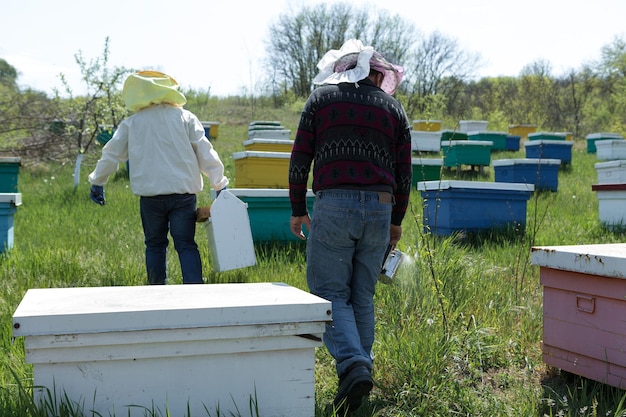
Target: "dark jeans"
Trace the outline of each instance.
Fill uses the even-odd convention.
[[[146,266],[149,284],[167,284],[167,262],[168,232],[171,234],[181,267],[184,284],[190,284],[203,283],[201,258],[195,241],[196,219],[196,194],[175,194],[140,198],[140,211],[144,233],[146,249],[145,255],[146,259]]]

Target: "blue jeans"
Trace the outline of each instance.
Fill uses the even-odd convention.
[[[167,263],[168,231],[171,235],[179,258],[184,284],[198,284],[203,283],[201,258],[195,241],[196,221],[196,194],[174,194],[140,198],[140,211],[144,234],[146,249],[145,253],[148,282],[152,285],[157,284],[162,285],[167,283]]]
[[[377,192],[333,189],[317,191],[311,222],[311,228],[307,242],[307,282],[310,292],[332,302],[332,321],[326,327],[324,337],[325,345],[336,362],[337,373],[340,377],[350,365],[359,362],[372,369],[372,350],[375,324],[373,299],[376,285],[390,237],[390,223],[392,204],[379,202]]]

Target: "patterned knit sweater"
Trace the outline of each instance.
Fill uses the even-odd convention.
[[[356,83],[345,83],[321,86],[313,91],[303,110],[292,150],[289,171],[289,193],[293,216],[307,215],[306,195],[310,169],[313,162],[313,175],[312,186],[313,192],[331,188],[340,188],[392,192],[396,198],[392,213],[391,224],[400,225],[405,215],[408,204],[412,178],[410,126],[405,111],[398,101],[374,85],[368,78]]]

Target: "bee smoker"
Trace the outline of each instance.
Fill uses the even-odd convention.
[[[401,264],[402,258],[404,255],[402,252],[395,248],[395,245],[390,244],[386,250],[383,265],[378,279],[382,282],[386,284],[391,284],[396,273],[398,269]]]

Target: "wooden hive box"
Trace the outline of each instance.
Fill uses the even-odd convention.
[[[33,365],[34,403],[48,398],[48,393],[59,403],[65,396],[77,404],[84,403],[89,415],[142,417],[149,410],[159,410],[159,415],[240,415],[240,410],[248,410],[254,400],[260,416],[311,417],[315,412],[315,386],[314,382],[315,348],[319,347],[326,323],[332,319],[331,302],[282,283],[229,284],[28,289],[13,316],[13,337],[24,337],[26,362]]]
[[[246,204],[250,223],[252,238],[254,242],[279,242],[296,241],[299,239],[291,233],[290,228],[291,207],[288,189],[230,188],[227,190]],[[307,194],[307,208],[310,214],[313,212],[314,196],[313,192],[309,190]]]
[[[562,165],[571,164],[572,160],[572,151],[573,143],[572,141],[558,140],[551,140],[540,139],[528,141],[523,143],[525,150],[526,158],[547,159],[560,159]]]
[[[451,235],[457,232],[477,232],[500,228],[515,227],[525,227],[526,221],[527,202],[535,187],[530,184],[514,184],[490,182],[446,180],[444,181],[432,181],[418,182],[418,188],[421,192],[423,203],[424,231],[439,235]]]
[[[540,281],[543,288],[543,334],[542,351],[543,361],[548,365],[622,389],[626,389],[626,323],[623,318],[626,314],[626,244],[611,244],[532,247],[531,262],[540,267]]]
[[[558,187],[558,175],[561,161],[557,159],[544,159],[523,158],[519,159],[505,159],[493,160],[492,164],[494,168],[494,177],[496,182],[523,183],[527,183],[535,185],[535,189],[542,190],[557,191]]]
[[[444,163],[444,167],[459,167],[463,165],[480,166],[486,166],[490,165],[491,159],[491,151],[494,143],[490,141],[464,140],[458,141],[442,141],[441,144]]]
[[[441,132],[437,131],[423,131],[413,130],[410,132],[411,136],[412,151],[417,152],[440,152],[441,148]]]
[[[235,165],[235,187],[240,188],[289,188],[288,173],[291,154],[287,152],[247,151],[243,151],[233,153],[233,158]]]
[[[596,144],[598,141],[611,140],[624,140],[623,136],[619,134],[615,133],[605,132],[594,132],[596,133],[591,133],[586,136],[587,148],[587,153],[597,153],[597,148]]]

